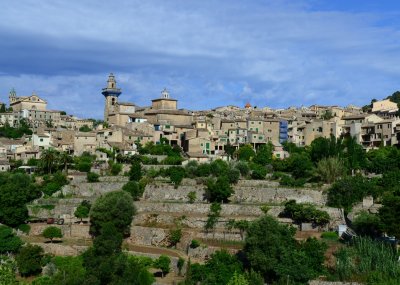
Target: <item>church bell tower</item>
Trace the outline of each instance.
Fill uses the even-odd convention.
[[[118,102],[118,98],[121,93],[122,93],[120,88],[117,88],[115,77],[112,72],[110,74],[107,81],[107,87],[102,89],[102,93],[105,97],[105,101],[104,120],[106,122],[108,122],[108,115],[116,111],[115,106]]]

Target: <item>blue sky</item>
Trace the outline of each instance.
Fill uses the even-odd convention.
[[[167,86],[173,98],[179,99],[179,107],[198,110],[231,104],[241,106],[248,102],[259,107],[269,106],[275,108],[316,104],[361,105],[369,103],[372,98],[382,99],[400,88],[400,1],[357,0],[261,1],[210,0],[194,1],[189,0],[109,1],[96,0],[72,1],[2,0],[0,31],[0,101],[6,101],[10,89],[15,88],[18,95],[29,95],[34,91],[49,101],[49,108],[63,110],[79,116],[102,118],[104,100],[101,91],[110,72],[115,73],[119,86],[124,90],[119,100],[133,102],[142,106],[149,105],[151,99],[159,97],[162,89]]]

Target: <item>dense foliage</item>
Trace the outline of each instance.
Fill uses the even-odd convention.
[[[30,176],[20,173],[0,173],[0,223],[14,227],[24,223],[28,218],[28,211],[26,205],[29,202],[39,197],[40,197],[40,191],[38,186],[32,181]]]

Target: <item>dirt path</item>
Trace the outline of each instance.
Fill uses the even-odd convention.
[[[138,252],[142,253],[157,254],[161,255],[161,254],[179,258],[180,257],[184,258],[185,260],[187,259],[187,255],[182,252],[177,250],[164,248],[148,246],[132,244],[127,244],[130,251]]]

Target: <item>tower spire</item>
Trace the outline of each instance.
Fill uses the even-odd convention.
[[[114,112],[115,110],[115,106],[118,102],[118,98],[119,96],[122,92],[120,88],[117,88],[117,83],[113,74],[114,73],[110,73],[107,82],[107,87],[103,88],[102,91],[103,96],[104,94],[105,100],[105,101],[104,121],[108,122],[108,118],[109,114]]]

